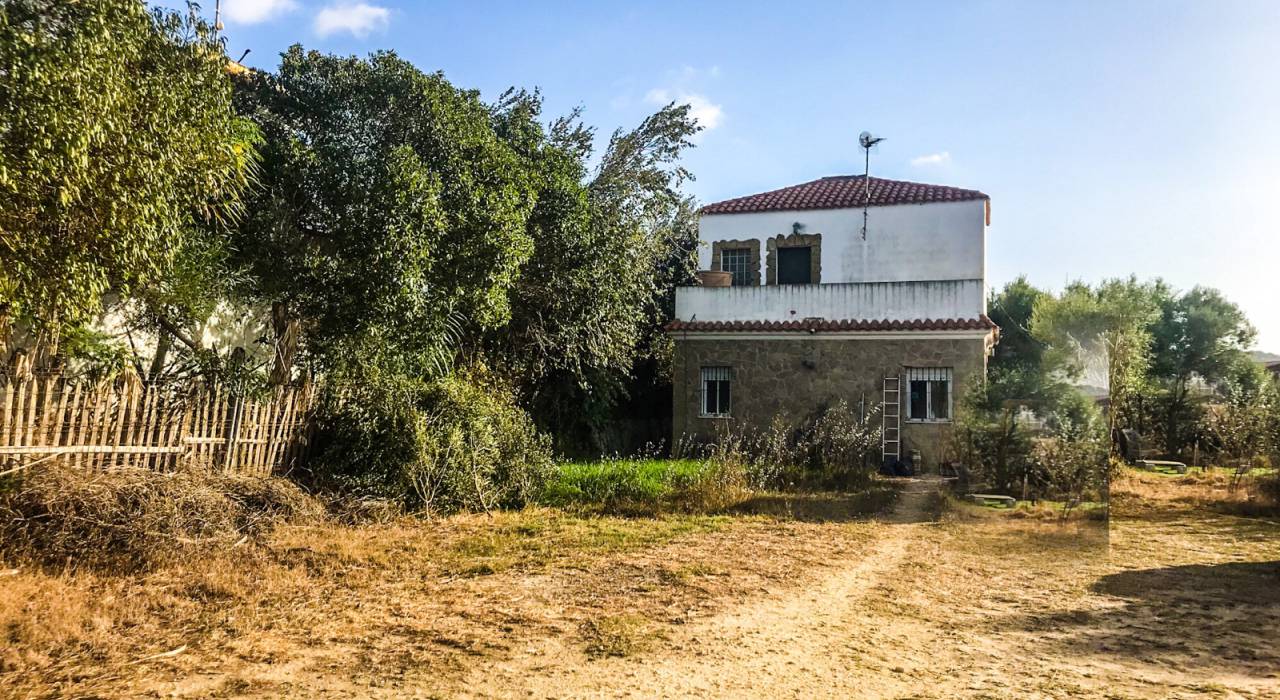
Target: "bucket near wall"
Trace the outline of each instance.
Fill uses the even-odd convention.
[[[731,273],[722,271],[701,270],[696,273],[701,286],[708,287],[730,287],[732,282],[732,277]]]

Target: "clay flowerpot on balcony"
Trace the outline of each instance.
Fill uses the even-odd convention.
[[[701,270],[696,273],[702,287],[731,287],[732,277],[731,273],[722,271]]]

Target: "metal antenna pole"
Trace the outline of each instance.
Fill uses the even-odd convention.
[[[865,157],[864,162],[864,219],[861,234],[862,240],[865,241],[867,236],[869,209],[870,194],[869,189],[869,159],[870,145],[864,145],[864,153]]]
[[[883,140],[883,137],[875,137],[869,132],[864,131],[859,136],[859,143],[864,149],[865,154],[864,165],[864,219],[861,234],[863,242],[867,236],[870,196],[869,169],[869,159],[870,149],[878,143]]]

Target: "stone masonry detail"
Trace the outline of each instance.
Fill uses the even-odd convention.
[[[956,407],[967,388],[984,379],[988,344],[985,339],[963,338],[829,338],[801,335],[791,338],[767,338],[699,339],[697,335],[676,333],[673,369],[673,438],[712,441],[725,430],[746,431],[767,429],[777,415],[789,423],[796,423],[822,406],[843,399],[855,411],[876,409],[882,400],[883,378],[902,375],[905,367],[952,367]],[[702,366],[729,366],[734,372],[732,416],[728,418],[705,418],[698,416],[699,378]],[[946,445],[951,423],[910,423],[902,422],[903,451],[919,450],[926,465],[932,466],[946,458]]]
[[[711,270],[721,271],[721,252],[726,249],[746,249],[750,250],[749,257],[748,274],[751,280],[750,286],[760,286],[760,267],[761,263],[760,244],[759,239],[749,239],[745,240],[726,240],[713,242],[712,247]]]
[[[781,235],[768,239],[766,243],[767,247],[766,284],[771,285],[777,285],[777,249],[791,247],[812,247],[812,252],[810,260],[811,272],[811,283],[816,284],[821,283],[821,234],[809,234],[793,233],[785,236]]]

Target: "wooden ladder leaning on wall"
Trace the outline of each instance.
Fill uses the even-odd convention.
[[[885,377],[883,383],[882,424],[882,465],[890,465],[901,460],[901,377]]]

